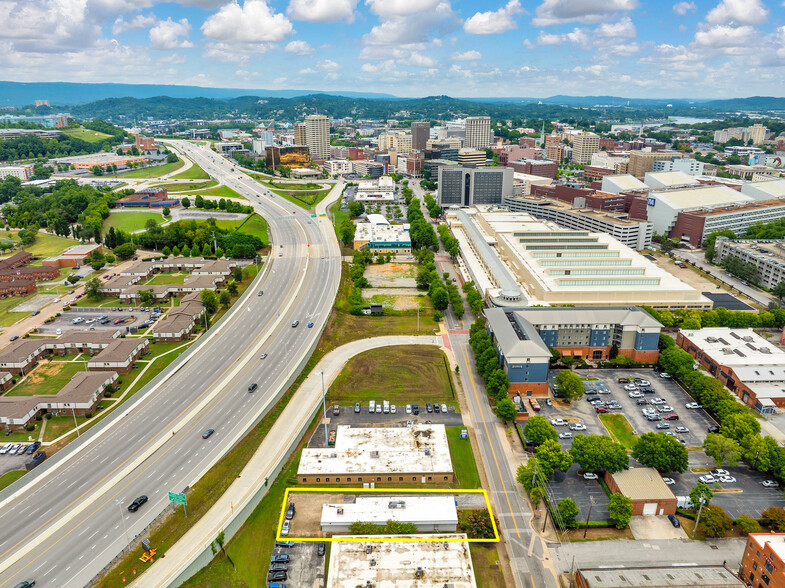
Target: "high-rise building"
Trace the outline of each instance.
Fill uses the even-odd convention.
[[[491,120],[489,116],[482,116],[478,117],[466,117],[466,134],[464,144],[465,147],[471,149],[486,149],[491,144],[491,130],[490,126]]]
[[[669,161],[675,157],[682,157],[683,153],[676,151],[644,152],[634,150],[630,152],[627,170],[630,175],[640,178],[644,177],[646,173],[652,171],[654,161]]]
[[[425,150],[427,142],[430,136],[430,126],[429,122],[423,121],[418,122],[412,122],[411,126],[412,148],[416,151],[421,151]]]
[[[303,146],[307,145],[306,138],[306,124],[303,122],[298,122],[294,124],[294,144],[297,145]]]
[[[599,151],[599,136],[593,133],[582,133],[575,136],[573,141],[572,162],[579,164],[584,164],[590,162],[592,154]]]
[[[457,160],[460,165],[465,165],[484,166],[486,162],[486,153],[484,150],[468,149],[460,149],[458,152]]]
[[[313,161],[327,161],[330,157],[329,124],[328,116],[320,115],[309,115],[305,120],[305,130],[306,144],[309,148],[310,156]]]
[[[546,159],[554,162],[559,163],[565,158],[566,150],[566,146],[560,143],[556,143],[546,147]]]
[[[747,128],[748,132],[753,145],[758,145],[762,144],[765,140],[768,130],[765,126],[759,123],[757,123]]]
[[[477,204],[501,204],[505,196],[511,195],[513,190],[513,168],[501,167],[479,167],[445,166],[438,168],[438,194],[437,199],[441,207],[453,205],[464,206],[471,206]]]

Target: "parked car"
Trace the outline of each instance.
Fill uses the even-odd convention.
[[[685,407],[689,409],[699,409],[703,406],[695,402],[685,403]]]
[[[627,384],[624,386],[624,390],[629,391],[637,391],[638,389],[636,385],[634,384]]]
[[[268,582],[279,581],[283,581],[287,580],[287,571],[277,571],[268,573],[267,580]]]
[[[27,447],[25,452],[27,455],[31,455],[40,448],[41,444],[41,442],[36,441]]]
[[[636,378],[634,381],[636,385],[647,387],[645,386],[650,386],[650,382],[648,380]]]
[[[447,405],[444,403],[442,403],[441,406],[441,412],[443,413],[447,413]]]
[[[659,377],[665,379],[669,379],[673,377],[669,374],[670,373],[665,372],[661,372],[659,375]]]
[[[767,488],[777,488],[779,487],[779,483],[773,480],[766,480],[761,482],[762,485]]]
[[[275,542],[275,547],[288,548],[290,548],[294,546],[294,541],[280,541],[280,540]]]
[[[397,409],[396,405],[392,404],[390,406],[390,412],[391,414],[395,414],[397,413]]]
[[[566,426],[568,423],[564,420],[560,418],[555,418],[557,419],[553,419],[550,421],[551,425],[558,426]]]
[[[608,413],[610,412],[609,409],[603,407],[599,407],[599,406],[595,408],[596,413],[601,414]]]
[[[583,478],[586,480],[598,480],[598,475],[594,473],[590,472],[587,472],[583,474]]]
[[[377,403],[375,407],[375,413],[378,414],[382,413],[383,411],[383,407],[381,403]]]
[[[637,404],[640,405],[644,405],[648,404],[648,400],[644,398],[640,398],[637,400]]]
[[[405,408],[405,413],[407,414],[411,414],[412,412],[412,406],[411,404],[407,404]]]
[[[699,481],[705,484],[709,484],[713,483],[717,481],[716,477],[710,474],[708,474],[699,477]]]
[[[643,397],[643,393],[639,391],[632,391],[634,392],[629,392],[628,396],[631,398],[641,398]]]
[[[317,555],[321,557],[325,555],[326,551],[326,543],[323,541],[319,542],[318,541],[317,550]]]
[[[625,377],[620,377],[616,379],[618,383],[625,383],[625,384],[630,382],[630,379]]]
[[[730,484],[732,483],[736,483],[736,478],[732,476],[720,476],[719,478],[719,482],[722,483]]]
[[[674,528],[678,528],[680,527],[680,523],[676,516],[674,515],[668,515],[668,518]]]
[[[295,513],[295,504],[290,502],[287,507],[287,509],[285,513],[285,518],[286,520],[290,520],[294,517]]]
[[[427,413],[432,413],[433,411],[433,407],[431,403],[427,401],[426,405],[426,409]]]
[[[683,426],[679,426],[675,428],[675,431],[678,433],[688,433],[689,431],[689,429],[687,427]]]
[[[284,520],[281,530],[281,536],[288,536],[290,527],[290,520]]]
[[[355,414],[359,414],[361,411],[360,404],[361,403],[357,402],[354,407],[354,412]]]
[[[278,555],[273,555],[271,558],[271,563],[285,563],[290,561],[290,556],[287,554],[276,554]]]
[[[148,501],[148,497],[146,495],[142,495],[135,499],[128,507],[128,511],[132,512],[136,512],[140,507]]]
[[[569,425],[569,429],[575,431],[584,431],[586,430],[586,426],[584,424],[580,423],[570,423]]]
[[[663,477],[662,479],[666,484],[667,485],[673,485],[676,483],[674,479],[672,478],[667,477]]]
[[[659,430],[668,429],[670,428],[670,424],[668,423],[658,423],[655,427]]]
[[[715,469],[710,471],[710,473],[715,476],[729,476],[730,472],[724,469]]]
[[[559,436],[560,439],[569,439],[573,438],[573,436],[572,432],[567,431],[567,432],[560,433]]]
[[[12,443],[7,443],[1,448],[0,449],[0,454],[6,454],[10,450],[13,445]]]
[[[666,401],[661,398],[657,397],[650,400],[650,403],[654,405],[665,405]]]
[[[678,414],[674,413],[669,414],[665,415],[665,420],[679,420],[679,418]]]
[[[597,402],[602,400],[598,397],[600,396],[593,395],[591,396],[587,396],[586,399],[589,403]]]

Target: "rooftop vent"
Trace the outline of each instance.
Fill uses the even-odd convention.
[[[715,337],[710,336],[706,338],[707,342],[711,343],[715,343],[719,340]]]
[[[376,561],[375,558],[372,558],[370,561],[370,566],[373,567],[376,565]]]
[[[388,508],[393,509],[401,509],[405,508],[406,504],[405,501],[399,500],[401,501],[390,501],[388,504]]]
[[[330,458],[337,458],[337,453],[331,453],[330,456]]]
[[[423,567],[417,567],[416,571],[415,572],[415,577],[420,578],[424,576],[424,572],[422,568]]]
[[[379,456],[379,452],[376,450],[372,450],[370,453],[370,457],[373,458],[378,458]]]
[[[746,335],[748,336],[744,336],[743,339],[746,342],[751,342],[754,340],[752,336]]]
[[[427,447],[424,450],[424,452],[426,456],[430,456],[431,454],[431,449]]]
[[[771,350],[768,348],[766,347],[763,347],[759,348],[760,353],[769,354],[771,353]]]

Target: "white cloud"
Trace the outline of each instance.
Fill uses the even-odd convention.
[[[208,18],[200,28],[206,37],[214,40],[232,44],[246,44],[280,42],[295,32],[291,23],[282,13],[275,13],[267,4],[265,0],[245,0],[243,4],[231,3],[224,5],[219,11]]]
[[[397,46],[423,42],[431,38],[454,30],[459,24],[448,1],[440,0],[438,4],[429,11],[418,14],[382,18],[380,24],[375,26],[363,37],[363,41],[366,46]]]
[[[738,24],[759,25],[765,23],[768,15],[768,11],[760,0],[722,0],[716,7],[709,12],[706,18],[707,22],[711,24]]]
[[[527,38],[522,41],[523,46],[527,49],[532,49],[536,47],[535,43],[533,43]]]
[[[0,39],[9,39],[14,49],[24,52],[47,53],[60,53],[64,51],[83,49],[94,45],[101,36],[100,25],[89,13],[85,0],[78,2],[54,0],[40,0],[39,2],[11,1],[0,1]]]
[[[506,32],[518,28],[514,16],[520,14],[523,10],[519,0],[510,0],[505,6],[496,11],[480,12],[475,13],[472,17],[466,20],[464,24],[464,29],[467,33],[474,34],[496,34]]]
[[[625,17],[616,23],[603,23],[594,30],[594,34],[601,37],[635,37],[637,34],[636,28],[629,17]]]
[[[365,0],[366,4],[374,14],[381,17],[388,18],[407,16],[430,11],[437,8],[442,2],[442,0]]]
[[[149,33],[150,41],[150,48],[154,50],[167,50],[193,47],[193,44],[187,40],[191,27],[187,19],[184,18],[179,21],[173,21],[169,18],[165,21],[161,21],[151,28]]]
[[[299,20],[313,22],[335,22],[343,20],[354,21],[354,11],[358,0],[291,0],[287,9],[287,15],[293,20]]]
[[[196,6],[205,9],[209,10],[213,10],[218,8],[226,4],[226,0],[173,0],[181,5],[188,6]]]
[[[118,17],[113,24],[112,31],[113,35],[118,35],[127,30],[141,29],[149,27],[155,24],[156,20],[155,15],[143,15],[136,15],[128,21],[124,20],[123,16]]]
[[[340,70],[339,64],[331,60],[328,59],[317,62],[317,66],[318,68],[325,71],[336,71]]]
[[[756,30],[751,26],[746,25],[737,27],[724,25],[719,25],[708,28],[696,31],[695,38],[695,43],[700,46],[718,49],[724,49],[740,47],[746,47],[757,35]]]
[[[688,12],[692,11],[693,12],[697,10],[697,5],[693,2],[682,1],[673,5],[673,11],[679,15],[684,16]]]
[[[297,55],[310,55],[316,52],[306,41],[300,40],[295,40],[288,43],[285,48],[286,52]]]
[[[456,53],[452,55],[451,59],[457,61],[468,61],[479,60],[482,58],[482,54],[475,50],[471,50],[461,53]]]
[[[537,39],[537,43],[540,45],[558,45],[567,42],[578,45],[587,45],[589,42],[589,36],[586,30],[578,27],[576,27],[571,32],[563,34],[550,34],[541,31]]]
[[[587,23],[597,22],[615,12],[632,10],[638,6],[638,0],[543,0],[542,4],[536,8],[536,16],[532,21],[535,26],[548,26],[575,21]]]
[[[631,43],[627,44],[619,44],[611,45],[606,49],[608,53],[616,55],[625,56],[629,56],[638,53],[640,49],[639,45],[636,43]]]
[[[299,71],[298,74],[303,75],[311,75],[316,74],[319,72],[318,71],[312,68],[306,68]]]

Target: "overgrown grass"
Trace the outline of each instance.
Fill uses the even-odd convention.
[[[231,198],[243,200],[247,200],[245,197],[227,186],[223,185],[220,186],[212,187],[208,189],[194,191],[194,195],[213,196],[227,198]]]
[[[272,192],[284,198],[294,204],[312,212],[315,206],[330,192],[330,189],[308,191],[304,190],[298,191],[289,191],[285,190],[271,189]]]
[[[63,133],[86,142],[93,143],[101,143],[113,136],[81,127],[76,128],[63,129]]]
[[[460,438],[460,431],[466,427],[446,427],[447,436],[451,458],[455,474],[458,479],[459,487],[463,489],[477,489],[481,488],[481,484],[477,466],[470,440],[469,438],[463,439]]]
[[[226,229],[233,229],[246,234],[258,237],[263,241],[265,245],[269,243],[268,228],[267,221],[258,214],[254,213],[249,215],[244,219],[232,220],[234,219],[226,219],[216,220],[216,226]]]
[[[117,177],[141,179],[147,179],[159,177],[173,172],[183,167],[184,163],[181,159],[176,162],[138,169],[131,170],[117,173]]]
[[[5,393],[5,396],[26,396],[46,394],[57,394],[77,373],[86,369],[84,361],[52,362],[41,363],[27,375],[26,379]]]
[[[36,238],[35,243],[29,246],[22,248],[34,256],[44,258],[58,255],[63,252],[66,248],[79,244],[77,240],[57,236],[46,233],[38,232]],[[39,261],[30,265],[40,265],[40,259]]]
[[[613,439],[622,445],[627,449],[632,449],[638,441],[638,436],[633,433],[633,429],[631,425],[624,415],[620,414],[600,414],[599,417]]]
[[[34,294],[22,297],[11,296],[11,297],[0,298],[0,326],[4,327],[9,326],[30,315],[30,312],[10,312],[10,310],[18,305],[31,299],[36,295]]]
[[[191,274],[183,273],[171,274],[168,273],[156,275],[143,284],[146,286],[151,285],[184,284],[185,278]]]
[[[111,212],[109,216],[104,222],[103,226],[104,232],[108,231],[110,227],[130,233],[136,231],[145,229],[145,226],[148,220],[152,219],[158,224],[163,223],[165,219],[160,212],[153,212],[141,211],[139,212]]]
[[[185,183],[162,182],[162,183],[150,186],[154,188],[166,188],[169,194],[174,194],[189,193],[192,191],[212,187],[217,185],[217,181],[213,180],[207,181],[197,181]]]
[[[340,243],[341,237],[339,229],[342,223],[346,220],[350,219],[350,213],[341,210],[341,199],[340,199],[329,208],[329,212],[332,216],[334,224],[336,235]]]
[[[206,172],[199,166],[194,162],[191,167],[184,171],[172,177],[172,179],[210,179],[210,175]]]

